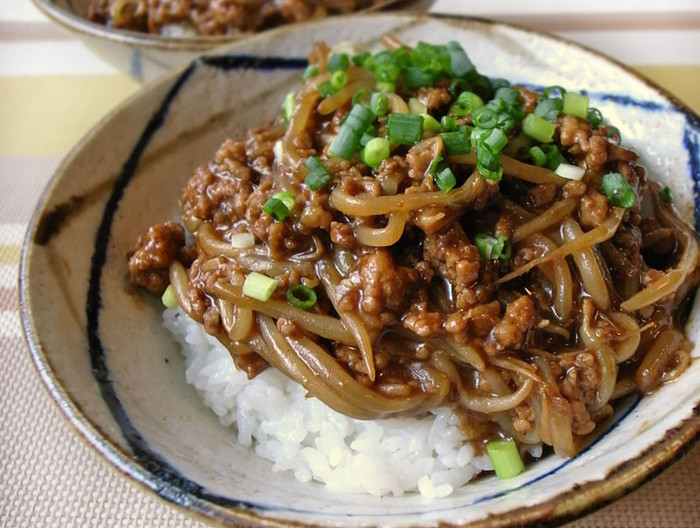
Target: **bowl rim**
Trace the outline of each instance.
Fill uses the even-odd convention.
[[[55,188],[87,143],[114,117],[150,91],[174,83],[187,69],[196,65],[196,59],[187,66],[175,70],[129,96],[97,122],[64,158],[47,183],[33,212],[24,238],[18,279],[20,316],[24,337],[34,366],[50,397],[60,408],[64,417],[94,451],[109,461],[114,468],[180,511],[211,523],[223,525],[237,524],[290,528],[296,526],[316,527],[316,524],[269,517],[263,513],[235,507],[221,507],[199,497],[192,497],[193,501],[188,507],[170,492],[164,493],[153,485],[151,472],[131,458],[129,453],[110,442],[97,425],[84,413],[55,375],[33,321],[29,271],[34,239],[42,213]],[[653,478],[686,454],[700,439],[700,401],[687,419],[666,431],[663,438],[651,445],[639,455],[611,467],[603,478],[588,482],[544,502],[496,514],[460,526],[471,528],[544,527],[560,526],[595,511],[627,494]],[[674,95],[632,68],[601,52],[559,36],[507,22],[494,21],[478,17],[428,14],[421,12],[387,12],[382,15],[417,21],[435,19],[449,24],[466,25],[475,23],[515,29],[573,46],[604,59],[647,85],[665,98],[700,129],[700,117]],[[273,34],[298,30],[299,26],[324,24],[325,20],[285,26],[250,36],[255,40],[270,38]],[[227,46],[215,51],[214,55],[224,55],[235,52],[240,39],[236,39]],[[358,18],[373,16],[369,14],[354,14],[347,17]],[[51,0],[31,0],[37,3]]]
[[[31,0],[35,7],[53,21],[67,30],[76,32],[85,36],[106,40],[128,46],[157,50],[191,52],[201,52],[245,40],[280,29],[284,29],[288,27],[317,22],[316,19],[293,24],[284,24],[263,31],[247,34],[207,36],[166,36],[136,31],[114,28],[93,22],[83,17],[56,6],[55,0]],[[367,13],[381,10],[402,0],[378,0],[377,3],[354,13],[331,15],[332,18],[352,16],[359,13]]]

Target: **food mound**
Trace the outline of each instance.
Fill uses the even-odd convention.
[[[499,473],[498,453],[514,445],[516,455],[541,442],[566,458],[574,455],[620,397],[637,391],[645,395],[682,373],[689,363],[692,346],[682,330],[689,299],[698,281],[698,244],[694,230],[674,211],[671,191],[647,179],[636,153],[620,145],[620,134],[583,95],[554,85],[539,92],[479,74],[460,44],[406,46],[387,36],[384,50],[371,53],[346,46],[332,51],[322,43],[313,51],[299,91],[284,98],[281,115],[269,125],[249,131],[246,137],[226,140],[211,161],[200,166],[188,182],[181,199],[183,226],[171,220],[152,227],[142,236],[128,263],[132,281],[176,304],[227,348],[237,366],[252,378],[271,366],[296,381],[311,395],[342,414],[359,419],[425,415],[426,411],[447,406],[458,416],[464,437],[479,452],[497,453],[491,460]],[[185,229],[195,243],[186,245]]]
[[[91,0],[88,7],[87,18],[92,21],[115,28],[157,34],[176,36],[194,35],[211,36],[231,35],[252,33],[281,25],[323,18],[330,15],[350,13],[376,4],[379,0]]]

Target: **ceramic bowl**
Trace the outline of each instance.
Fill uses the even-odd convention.
[[[302,33],[290,28],[256,36],[224,52],[204,58],[145,89],[102,120],[68,156],[46,190],[28,232],[21,268],[21,304],[23,321],[34,362],[48,390],[80,434],[113,465],[157,495],[215,523],[275,526],[391,527],[448,525],[475,527],[557,525],[618,498],[667,466],[695,439],[700,429],[700,361],[693,361],[687,373],[649,397],[627,399],[598,438],[573,459],[545,456],[517,477],[503,481],[489,476],[477,479],[446,498],[429,500],[412,495],[380,497],[328,493],[319,483],[299,484],[288,474],[271,472],[271,464],[236,444],[234,432],[224,427],[185,382],[183,362],[177,347],[161,326],[159,300],[128,290],[126,279],[126,254],[145,227],[175,215],[180,191],[195,167],[210,158],[223,140],[273,117],[282,98],[298,82],[311,41],[359,41],[378,48],[380,35],[391,32],[407,43],[460,41],[482,73],[534,87],[560,85],[584,90],[609,121],[618,125],[625,143],[638,151],[650,174],[671,186],[680,212],[691,221],[698,204],[693,200],[700,173],[698,118],[654,85],[601,55],[552,37],[498,23],[392,14],[377,14],[312,23]],[[692,340],[700,341],[697,302],[687,328]]]
[[[119,70],[142,82],[149,82],[172,70],[182,67],[198,56],[219,47],[247,38],[247,35],[207,36],[190,36],[156,35],[107,27],[93,22],[87,19],[89,0],[32,0],[35,6],[52,20],[71,33],[104,60]],[[373,5],[363,11],[373,11],[393,4],[398,0],[374,0]]]

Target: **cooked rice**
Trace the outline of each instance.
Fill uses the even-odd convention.
[[[164,311],[164,325],[182,346],[186,369],[186,381],[196,389],[206,405],[214,411],[223,425],[236,429],[239,444],[253,447],[257,455],[271,461],[273,471],[291,471],[300,482],[320,481],[331,491],[349,493],[366,493],[379,496],[415,491],[428,498],[445,497],[480,472],[493,469],[487,456],[475,456],[473,447],[466,443],[456,415],[447,408],[439,408],[422,418],[402,418],[367,421],[351,419],[332,410],[316,398],[309,397],[303,387],[270,367],[250,381],[246,374],[236,369],[228,351],[199,324],[188,318],[181,309]]]

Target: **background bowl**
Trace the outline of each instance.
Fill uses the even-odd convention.
[[[80,39],[86,46],[111,65],[140,81],[149,82],[174,69],[184,66],[201,54],[249,37],[248,35],[206,36],[180,36],[158,35],[120,29],[115,29],[87,20],[89,0],[32,0],[36,7],[51,19]],[[373,0],[373,6],[362,11],[373,11],[397,2],[399,0]]]
[[[239,445],[184,380],[184,365],[177,348],[161,325],[159,300],[132,292],[126,282],[126,255],[146,226],[175,216],[181,188],[196,166],[208,160],[225,137],[233,137],[277,114],[281,98],[298,82],[311,42],[360,41],[377,48],[381,34],[391,32],[406,42],[460,40],[480,72],[536,88],[554,84],[585,91],[607,119],[620,129],[625,144],[637,150],[652,177],[670,185],[682,215],[692,220],[700,165],[698,118],[650,83],[610,60],[568,42],[503,24],[391,14],[379,14],[307,24],[304,29],[282,28],[246,40],[229,49],[204,58],[143,90],[104,119],[70,154],[48,186],[28,232],[21,267],[21,306],[23,323],[35,364],[50,393],[81,435],[116,467],[161,497],[220,524],[259,524],[271,526],[432,526],[439,522],[473,528],[560,524],[620,496],[669,465],[700,432],[700,361],[693,361],[687,373],[646,399],[625,399],[602,434],[575,458],[565,460],[550,454],[513,479],[481,478],[443,499],[427,500],[411,495],[380,498],[329,493],[318,483],[299,484],[289,475],[271,472],[271,464]],[[700,340],[697,301],[687,327],[692,340]]]

